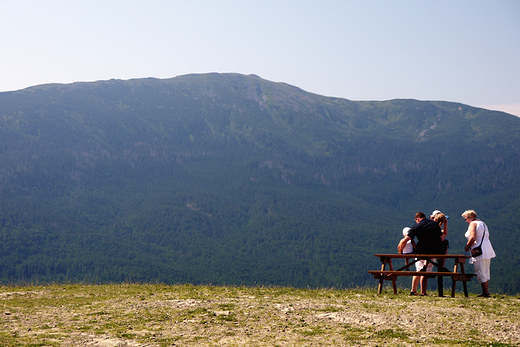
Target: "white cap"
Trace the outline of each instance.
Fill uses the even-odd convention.
[[[439,210],[434,210],[431,215],[433,216],[440,213],[442,212]]]
[[[410,227],[405,227],[403,230],[403,236],[406,236],[404,237],[408,236],[408,232],[410,229]]]

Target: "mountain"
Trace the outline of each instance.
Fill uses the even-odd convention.
[[[18,91],[0,93],[0,280],[5,283],[82,281],[93,283],[132,281],[173,283],[311,286],[315,287],[376,285],[366,270],[380,268],[375,253],[394,253],[403,227],[413,224],[414,212],[439,209],[451,216],[448,234],[452,253],[463,253],[465,224],[460,215],[465,209],[474,209],[489,226],[492,242],[498,255],[492,262],[492,290],[510,293],[520,293],[520,271],[513,266],[520,263],[515,246],[520,240],[516,221],[520,215],[520,117],[451,102],[404,100],[362,102],[316,95],[286,84],[267,81],[253,75],[225,74],[203,74],[161,79],[112,80],[87,83],[41,85]]]

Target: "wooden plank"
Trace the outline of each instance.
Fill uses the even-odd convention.
[[[406,271],[380,271],[374,270],[376,271],[369,271],[367,272],[373,275],[378,279],[382,277],[387,277],[390,279],[391,276],[399,277],[400,276],[433,276],[431,277],[440,276],[446,276],[454,278],[457,281],[469,281],[476,274],[466,274],[451,272],[428,272]]]
[[[439,258],[452,259],[456,258],[467,259],[471,257],[467,255],[442,254],[375,254],[376,257],[395,258]]]
[[[408,276],[448,276],[459,275],[462,273],[450,272],[442,272],[434,271],[430,272],[420,271],[392,271],[384,270],[386,271],[374,270],[367,271],[372,274],[374,273],[378,273],[387,275]],[[469,275],[473,276],[473,274],[463,274],[465,275]]]

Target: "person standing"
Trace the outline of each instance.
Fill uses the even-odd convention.
[[[464,251],[469,251],[474,248],[481,246],[482,250],[482,254],[471,258],[469,262],[474,265],[475,274],[477,275],[477,279],[481,285],[482,289],[482,294],[478,295],[480,297],[490,297],[489,289],[490,271],[490,262],[496,255],[490,241],[489,234],[489,230],[484,222],[478,219],[475,210],[467,210],[461,215],[469,225],[468,229],[465,234],[465,236],[468,240]]]
[[[407,242],[417,237],[417,254],[438,254],[442,246],[441,240],[442,232],[438,223],[430,219],[427,219],[423,212],[417,212],[415,216],[415,223],[408,232],[408,235],[401,240],[398,246],[398,252],[401,254]],[[421,295],[426,295],[428,278],[425,276],[414,276],[412,280],[412,286],[411,295],[417,295],[416,291],[418,282],[420,282],[421,290]],[[432,271],[433,265],[425,260],[420,260],[416,262],[416,267],[417,271]]]
[[[448,222],[449,216],[446,215],[439,210],[434,210],[431,215],[429,219],[434,220],[439,223],[439,225],[443,234],[442,239],[444,246],[443,244],[443,249],[445,249],[445,252],[441,252],[441,254],[447,254],[447,251],[449,247],[449,243],[447,239],[448,227]]]
[[[446,215],[438,210],[434,210],[430,218],[438,223],[441,229],[442,233],[441,242],[442,240],[442,245],[439,254],[447,254],[449,247],[449,242],[447,238],[448,226],[448,222],[449,216]],[[440,259],[438,263],[443,267],[445,267],[446,259]]]

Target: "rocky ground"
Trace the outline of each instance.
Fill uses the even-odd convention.
[[[429,345],[452,346],[520,346],[520,297],[496,295],[490,298],[465,297],[459,292],[456,297],[437,297],[433,291],[426,297],[412,297],[402,290],[397,296],[387,292],[377,296],[375,288],[350,290],[241,287],[143,285],[136,284],[98,286],[62,285],[31,287],[0,287],[0,346],[7,346],[208,346],[408,346]]]

